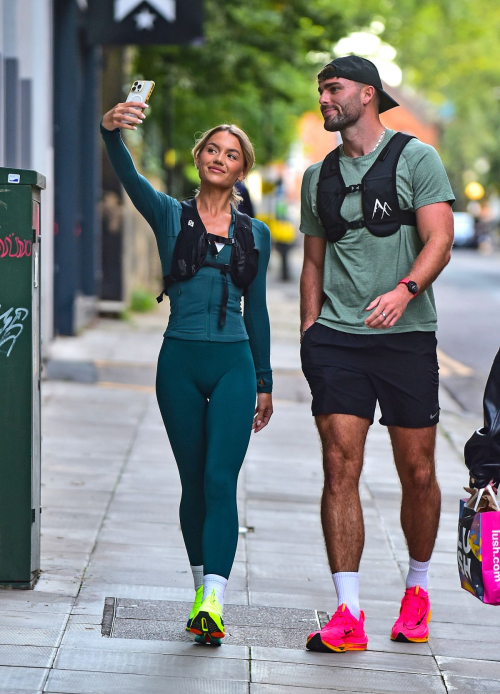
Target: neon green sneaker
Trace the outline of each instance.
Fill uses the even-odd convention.
[[[198,611],[193,618],[188,631],[198,635],[208,635],[211,639],[216,638],[221,638],[225,637],[224,624],[222,617],[222,608],[216,597],[214,589],[211,595],[202,602]]]
[[[194,617],[199,610],[202,602],[203,596],[203,584],[196,591],[195,598],[187,623],[186,630],[189,631],[192,622]]]

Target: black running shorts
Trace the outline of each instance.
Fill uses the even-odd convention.
[[[314,416],[325,414],[351,414],[373,421],[377,399],[382,413],[381,425],[420,428],[434,425],[439,421],[437,343],[434,332],[413,332],[385,334],[381,331],[374,335],[344,333],[315,322],[304,334],[301,349],[302,367],[312,393],[312,412]]]

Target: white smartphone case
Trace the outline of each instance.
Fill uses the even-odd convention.
[[[132,102],[134,101],[147,103],[153,90],[155,85],[155,81],[141,80],[135,80],[131,88],[127,97],[126,102]]]

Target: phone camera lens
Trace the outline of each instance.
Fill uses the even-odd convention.
[[[138,81],[135,81],[134,84],[134,86],[138,84]]]

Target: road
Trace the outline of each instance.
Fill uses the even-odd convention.
[[[435,284],[435,292],[439,320],[438,340],[440,351],[441,377],[442,383],[465,410],[476,413],[481,411],[482,392],[494,357],[500,345],[500,253],[484,255],[475,250],[457,249],[453,251],[452,260]]]

